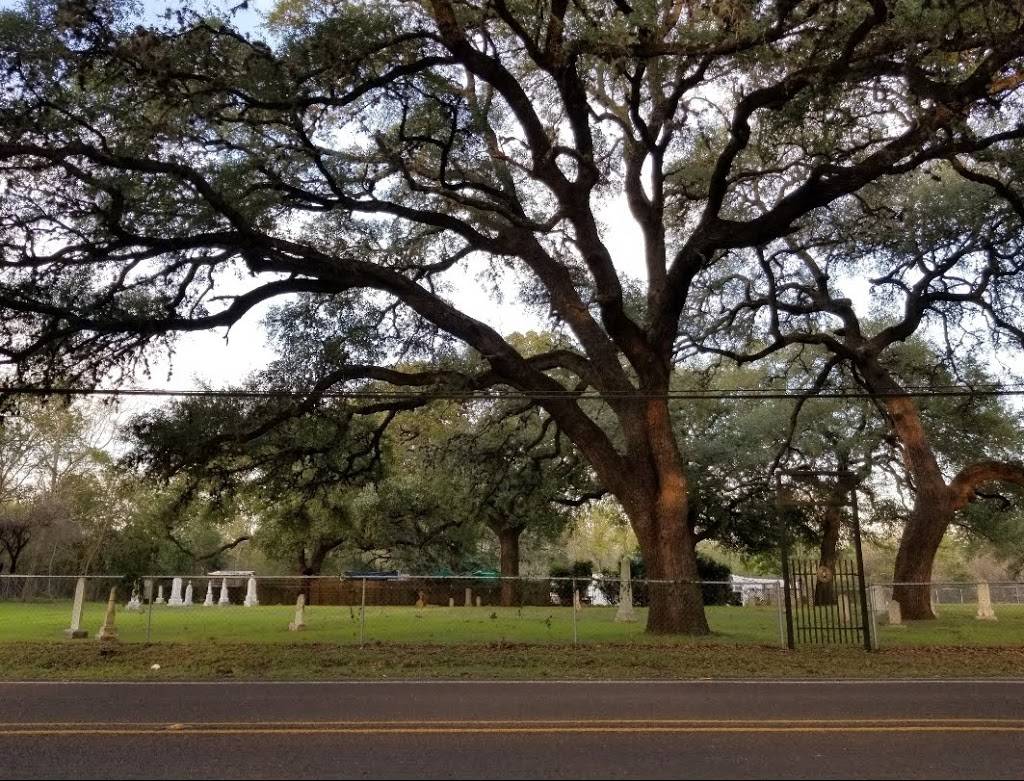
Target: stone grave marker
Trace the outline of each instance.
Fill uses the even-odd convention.
[[[88,632],[81,628],[82,617],[84,606],[85,584],[86,586],[85,578],[77,578],[72,611],[71,620],[69,628],[65,630],[65,634],[68,638],[75,639],[80,639],[88,637]]]
[[[116,610],[116,587],[112,587],[110,591],[104,621],[97,636],[100,641],[115,641],[119,638],[115,624]]]
[[[637,620],[633,604],[630,561],[628,557],[623,557],[620,564],[619,597],[619,603],[614,620],[617,622],[634,622]]]
[[[297,598],[294,619],[289,625],[289,631],[301,631],[305,629],[306,625],[304,621],[305,595],[300,593]]]
[[[983,620],[993,621],[997,620],[994,611],[991,600],[991,594],[989,584],[985,581],[977,583],[977,610],[976,619]]]

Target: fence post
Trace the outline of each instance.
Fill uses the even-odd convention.
[[[780,647],[785,648],[787,647],[785,628],[785,621],[783,607],[783,598],[780,585],[777,583],[773,586],[775,600],[777,608],[777,614],[780,642]]]
[[[147,645],[151,643],[151,632],[153,613],[153,594],[154,582],[152,578],[144,580],[144,596],[148,601],[148,611],[147,628],[146,641]]]
[[[870,628],[871,650],[879,651],[879,639],[877,627],[877,608],[875,601],[876,590],[873,586],[869,586],[867,591],[870,617]]]
[[[573,646],[577,645],[578,638],[577,627],[577,608],[576,610],[577,598],[576,581],[574,577],[571,582],[572,590],[571,594],[572,608],[572,614]]]
[[[366,577],[362,578],[361,595],[360,626],[360,646],[364,645],[365,623],[365,610],[366,588]]]

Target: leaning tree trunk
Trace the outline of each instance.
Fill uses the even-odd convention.
[[[893,578],[894,583],[906,584],[894,586],[893,599],[900,604],[902,616],[914,620],[935,619],[930,600],[932,569],[940,543],[953,517],[952,497],[922,422],[916,402],[907,395],[891,395],[883,401],[891,426],[899,440],[905,465],[912,479],[914,488],[914,508],[904,528],[899,545]],[[893,379],[878,366],[872,366],[865,372],[873,381],[874,388],[889,393],[903,392]]]
[[[523,531],[523,527],[503,527],[497,531],[500,549],[500,573],[502,578],[501,587],[500,604],[504,607],[511,607],[518,603],[520,590],[518,581],[520,562],[520,537]]]
[[[933,565],[944,534],[952,521],[954,513],[947,490],[944,485],[942,491],[925,491],[919,488],[913,510],[905,526],[897,552],[894,574],[893,600],[900,604],[902,617],[911,620],[925,620],[935,618],[931,603],[931,582]]]

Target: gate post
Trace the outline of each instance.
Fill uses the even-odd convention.
[[[853,529],[856,560],[858,572],[858,587],[861,606],[861,621],[863,628],[864,646],[867,651],[873,650],[873,643],[867,597],[867,589],[861,539],[861,529],[859,519],[857,491],[855,487],[851,492]]]

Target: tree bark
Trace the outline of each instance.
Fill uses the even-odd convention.
[[[638,536],[642,553],[647,566],[647,577],[654,582],[648,584],[648,607],[647,631],[656,634],[681,633],[695,635],[705,635],[711,633],[705,615],[697,567],[695,535],[680,515],[673,513],[664,513],[656,517],[651,533]]]
[[[915,505],[904,529],[897,552],[894,574],[893,600],[899,603],[902,617],[909,620],[926,620],[935,618],[931,605],[931,580],[934,561],[946,530],[953,519],[954,514],[945,492],[919,492],[915,498]]]
[[[837,560],[842,518],[841,506],[835,502],[835,497],[830,497],[830,501],[826,507],[822,525],[822,534],[819,551],[819,563],[834,572]],[[834,580],[830,578],[827,582],[817,581],[815,585],[814,601],[816,605],[831,605],[836,603]]]
[[[946,481],[921,420],[916,402],[908,396],[889,396],[883,401],[891,426],[900,441],[904,462],[912,480],[914,493],[914,505],[900,539],[893,576],[894,586],[893,599],[899,603],[903,618],[911,620],[926,620],[935,618],[931,605],[931,580],[934,561],[944,535],[957,511],[974,499],[976,489],[986,482],[1000,481],[1024,484],[1024,465],[1005,462],[979,462],[963,468],[950,483]],[[876,364],[862,368],[873,389],[889,393],[902,391],[884,369]]]
[[[688,485],[683,462],[672,428],[666,399],[646,401],[646,432],[650,446],[650,457],[646,464],[635,462],[633,473],[625,476],[629,483],[647,489],[622,502],[637,534],[649,579],[662,582],[649,584],[647,632],[658,634],[682,633],[693,635],[705,635],[711,633],[705,615],[697,568],[696,537],[688,521]]]
[[[893,582],[905,584],[895,586],[893,599],[900,603],[903,617],[914,620],[935,618],[931,606],[931,577],[935,558],[946,530],[952,522],[956,513],[974,499],[976,489],[985,483],[998,481],[1024,484],[1024,465],[995,461],[976,463],[963,468],[949,484],[928,482],[918,486],[914,508],[904,530],[897,553]]]
[[[517,580],[511,580],[507,578],[518,578],[520,563],[520,538],[523,531],[523,526],[503,527],[498,532],[500,551],[500,573],[502,577],[500,603],[504,607],[510,607],[515,605],[519,602],[520,588]]]

